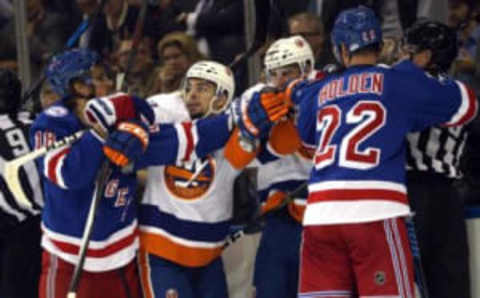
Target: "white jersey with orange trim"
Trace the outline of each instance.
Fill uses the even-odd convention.
[[[233,212],[233,183],[240,171],[234,168],[225,155],[223,150],[218,150],[202,158],[196,158],[192,160],[184,161],[179,160],[175,165],[148,167],[148,175],[145,192],[140,209],[140,229],[141,249],[158,256],[184,266],[195,267],[206,265],[221,255],[230,224]],[[154,109],[157,121],[186,121],[185,117],[188,113],[178,93],[153,97],[147,100]]]

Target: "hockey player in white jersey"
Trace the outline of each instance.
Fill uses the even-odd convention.
[[[254,284],[256,289],[256,297],[260,298],[275,297],[296,298],[298,280],[299,254],[302,226],[301,225],[307,192],[305,191],[283,208],[267,216],[262,236],[255,261]],[[293,135],[288,142],[284,139],[279,142],[272,138],[262,151],[257,158],[262,164],[258,169],[258,189],[262,203],[262,211],[267,212],[273,208],[277,208],[286,198],[286,193],[295,190],[307,180],[312,165],[311,156],[307,150],[298,150],[289,156],[277,146],[287,143],[298,145],[299,138]],[[308,43],[299,36],[277,40],[269,49],[265,56],[265,67],[267,82],[280,89],[289,80],[308,77],[318,75],[312,68],[315,63],[313,53]],[[273,138],[276,130],[294,124],[291,119],[278,124],[273,132]]]
[[[309,172],[312,166],[311,153],[308,149],[302,147],[294,125],[293,114],[274,126],[268,138],[262,141],[259,147],[253,154],[240,150],[236,152],[237,160],[242,160],[242,166],[250,161],[256,156],[258,162],[258,189],[262,203],[262,212],[266,213],[279,209],[266,217],[266,222],[255,261],[254,284],[256,291],[256,297],[296,297],[298,280],[299,256],[301,233],[301,224],[306,197],[306,190],[284,207],[280,207],[286,198],[286,194],[296,189],[308,179]],[[308,43],[300,36],[280,39],[273,43],[266,52],[264,60],[267,84],[260,83],[247,90],[242,97],[249,98],[253,92],[260,90],[266,86],[277,88],[282,88],[288,81],[301,78],[320,79],[324,77],[324,73],[313,70],[314,60],[313,53]]]
[[[222,150],[218,150],[202,158],[179,159],[175,165],[149,167],[146,188],[140,209],[140,231],[141,243],[140,260],[142,283],[145,297],[183,297],[187,298],[228,297],[221,255],[232,215],[233,199],[233,181],[241,170],[232,166],[229,156]],[[148,99],[155,112],[156,121],[192,121],[221,113],[227,108],[233,96],[235,86],[232,71],[223,65],[212,61],[202,61],[193,65],[187,72],[183,88],[184,106],[178,100],[179,94],[162,95]],[[180,143],[198,138],[194,130],[188,128],[190,122],[177,123],[177,133]],[[178,156],[191,155],[192,149],[184,145],[185,153]],[[177,116],[172,117],[174,109]]]

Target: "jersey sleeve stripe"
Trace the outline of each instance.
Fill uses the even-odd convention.
[[[189,161],[194,147],[194,138],[192,130],[192,123],[190,122],[183,122],[182,125],[186,138],[186,145],[185,154],[183,158],[183,161]]]
[[[192,147],[192,151],[190,157],[189,155],[189,160],[193,160],[197,159],[196,148],[198,146],[199,142],[199,136],[197,126],[197,121],[194,121],[191,127],[191,133],[193,138]]]
[[[61,173],[63,162],[66,156],[70,151],[70,147],[62,148],[51,153],[46,155],[44,162],[45,175],[48,179],[62,188],[67,189]]]
[[[475,94],[470,88],[466,87],[463,83],[456,81],[457,86],[458,86],[461,93],[462,102],[457,112],[451,119],[450,121],[446,123],[446,126],[455,126],[464,124],[472,120],[477,113],[478,106]]]
[[[182,124],[175,124],[175,129],[177,133],[178,144],[177,155],[177,163],[182,162],[184,159],[186,153],[187,145],[187,140],[184,129]]]

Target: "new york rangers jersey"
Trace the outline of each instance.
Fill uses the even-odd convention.
[[[204,266],[220,256],[229,228],[233,205],[233,181],[240,171],[233,167],[220,149],[227,142],[230,132],[226,115],[218,116],[191,122],[184,104],[179,93],[151,97],[147,100],[154,110],[157,123],[168,122],[178,122],[172,125],[166,124],[159,125],[159,136],[152,138],[150,145],[157,149],[147,151],[143,165],[148,166],[148,175],[144,197],[141,204],[139,213],[141,249],[178,264],[191,267]],[[162,150],[172,152],[167,160]],[[157,139],[159,146],[154,146]]]
[[[304,143],[308,146],[315,146],[314,164],[309,181],[309,195],[304,220],[304,225],[352,223],[375,221],[400,216],[405,216],[410,213],[404,181],[405,177],[405,135],[411,131],[418,131],[435,124],[443,123],[448,126],[463,124],[469,121],[476,115],[477,107],[475,96],[471,90],[459,81],[440,81],[427,75],[408,60],[391,67],[362,65],[351,67],[340,73],[334,74],[319,82],[304,85],[298,84],[292,90],[292,100],[299,105],[298,131]]]
[[[70,263],[74,264],[78,262],[78,253],[90,204],[95,191],[95,177],[104,158],[102,150],[102,139],[90,130],[86,130],[78,141],[68,146],[51,151],[37,161],[42,177],[44,189],[45,201],[42,217],[42,245],[44,249]],[[136,204],[133,203],[136,186],[136,174],[126,175],[121,173],[119,169],[113,168],[104,192],[100,201],[89,247],[87,251],[84,269],[93,272],[107,271],[124,266],[134,259],[138,245]],[[74,114],[60,102],[48,108],[38,116],[31,129],[30,134],[32,144],[37,148],[45,146],[85,128]]]

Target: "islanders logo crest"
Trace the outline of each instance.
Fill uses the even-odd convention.
[[[207,193],[215,177],[216,167],[216,161],[210,156],[190,162],[174,166],[166,166],[164,170],[164,181],[169,192],[175,197],[179,199],[191,201],[199,199],[205,194]]]

